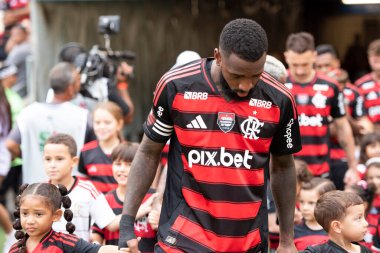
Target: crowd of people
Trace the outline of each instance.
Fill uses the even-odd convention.
[[[268,42],[265,30],[255,21],[248,19],[234,19],[223,28],[212,58],[202,58],[194,51],[185,51],[179,55],[175,64],[158,82],[154,94],[152,108],[143,126],[144,136],[139,144],[124,139],[123,128],[133,119],[134,105],[128,90],[128,77],[134,68],[122,61],[117,72],[117,83],[106,101],[97,101],[81,94],[81,68],[74,64],[75,57],[84,51],[79,44],[69,43],[61,50],[59,62],[51,68],[48,79],[51,90],[47,102],[35,102],[23,108],[24,86],[18,84],[26,77],[16,62],[27,50],[26,29],[18,23],[11,29],[7,64],[0,69],[0,193],[2,200],[9,185],[18,185],[15,213],[0,204],[0,224],[8,236],[3,252],[45,252],[58,248],[62,252],[360,252],[380,252],[380,38],[369,44],[367,54],[372,71],[354,82],[342,67],[333,45],[325,44],[315,46],[313,34],[305,32],[291,33],[286,40],[284,56],[286,65],[268,54]]]

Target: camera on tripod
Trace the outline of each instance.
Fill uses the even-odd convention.
[[[120,27],[120,16],[114,15],[110,16],[100,16],[98,20],[98,29],[99,33],[103,34],[105,41],[104,47],[100,47],[99,45],[93,45],[89,52],[90,53],[80,53],[75,59],[75,64],[80,68],[81,76],[81,93],[85,96],[93,98],[99,101],[107,100],[110,89],[115,89],[117,82],[117,72],[118,66],[121,61],[133,60],[136,58],[136,54],[131,51],[120,51],[112,50],[110,44],[110,35],[119,33]],[[133,78],[133,73],[125,75],[130,79]]]

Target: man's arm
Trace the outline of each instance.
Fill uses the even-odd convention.
[[[120,228],[119,247],[126,247],[127,243],[132,253],[137,251],[137,241],[134,234],[134,223],[135,217],[140,205],[152,182],[156,173],[160,157],[161,151],[166,143],[157,143],[151,140],[145,135],[133,160],[129,177],[125,199],[123,206],[122,218],[120,224]]]
[[[334,119],[334,123],[336,127],[336,133],[338,141],[341,146],[346,154],[349,169],[346,173],[344,181],[347,184],[352,184],[356,183],[359,179],[357,171],[357,162],[355,158],[355,145],[352,130],[348,121],[346,117],[342,117]]]
[[[363,117],[359,117],[356,121],[356,125],[358,133],[359,136],[363,136],[367,134],[371,133],[375,131],[374,129],[375,129],[374,125],[367,116],[361,116]]]
[[[21,20],[22,19],[28,17],[30,13],[30,9],[29,4],[28,5],[22,8],[13,10],[6,10],[4,13],[3,21],[5,26],[9,26],[14,24]]]
[[[21,133],[19,127],[16,125],[11,131],[8,136],[6,142],[6,146],[9,151],[11,154],[13,159],[17,157],[21,157],[21,147],[20,149],[21,141]]]
[[[272,165],[270,168],[270,180],[272,192],[275,203],[279,222],[280,242],[277,252],[297,252],[293,242],[294,236],[294,213],[296,197],[296,174],[293,156],[291,155],[285,155],[279,156],[271,155]]]
[[[148,221],[153,229],[156,230],[158,229],[160,214],[161,214],[162,204],[164,193],[166,187],[167,169],[167,165],[165,165],[165,166],[162,170],[159,180],[157,191],[157,196],[154,200],[152,205],[152,209],[148,217]]]

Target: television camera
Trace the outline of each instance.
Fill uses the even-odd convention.
[[[131,51],[120,51],[112,50],[110,44],[110,35],[118,33],[120,28],[120,16],[113,15],[115,16],[100,16],[98,22],[98,29],[99,33],[103,34],[105,41],[105,46],[101,47],[98,45],[93,45],[88,53],[83,52],[76,56],[74,62],[76,66],[80,69],[81,77],[81,91],[82,95],[101,101],[107,100],[109,94],[112,89],[115,89],[117,82],[117,72],[120,61],[130,61],[136,59],[136,54]],[[133,73],[121,73],[129,78],[133,78]]]

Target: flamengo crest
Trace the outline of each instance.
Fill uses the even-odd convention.
[[[264,123],[259,121],[256,117],[250,116],[249,115],[248,119],[244,120],[240,126],[242,133],[244,134],[244,138],[247,138],[256,140],[260,137],[256,136],[260,133],[261,130],[260,129],[264,124]]]
[[[225,133],[230,132],[233,127],[235,123],[235,114],[233,113],[219,112],[218,115],[217,123],[220,129]]]

